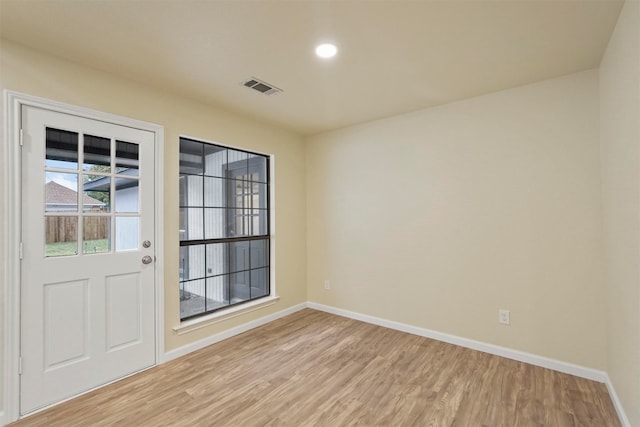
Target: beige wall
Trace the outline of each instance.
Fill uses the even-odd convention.
[[[2,41],[0,53],[1,84],[3,88],[163,125],[165,132],[165,180],[165,265],[165,342],[167,351],[226,329],[306,301],[305,213],[304,146],[300,137],[291,133],[179,97],[27,49],[10,42]],[[178,139],[180,133],[251,150],[275,155],[275,176],[276,276],[277,293],[282,297],[276,305],[180,336],[173,334],[172,327],[179,324],[178,272]],[[4,255],[0,259],[0,271],[4,269]],[[0,233],[0,249],[4,239]]]
[[[308,139],[307,160],[308,294],[311,301],[599,369],[605,369],[603,290],[601,284],[602,232],[598,131],[598,71],[590,71],[314,136]],[[498,308],[511,309],[512,326],[502,326],[497,322]],[[323,279],[330,279],[332,290],[323,290]]]
[[[605,287],[607,295],[607,370],[632,426],[640,426],[640,194],[640,1],[627,1],[620,15],[619,20],[600,67],[600,93],[601,151],[602,157],[605,237]]]

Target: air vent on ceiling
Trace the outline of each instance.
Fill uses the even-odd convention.
[[[255,90],[263,94],[270,96],[274,95],[283,91],[283,90],[278,88],[272,85],[253,77],[241,83],[244,85],[244,86]]]

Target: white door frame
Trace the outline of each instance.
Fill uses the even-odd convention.
[[[164,126],[49,100],[12,91],[4,90],[4,104],[5,110],[4,155],[0,162],[0,167],[4,169],[3,183],[4,225],[4,254],[5,262],[4,285],[4,335],[2,379],[4,383],[3,396],[4,421],[8,423],[19,419],[20,388],[19,365],[20,337],[20,272],[21,208],[21,165],[20,150],[21,128],[21,106],[29,106],[144,130],[154,133],[155,161],[155,199],[154,203],[155,217],[154,244],[156,249],[155,276],[155,315],[156,365],[162,362],[164,351],[164,284],[163,280],[164,252],[164,222],[163,207],[164,183],[162,173],[164,166]],[[2,415],[0,411],[0,425],[2,425]]]

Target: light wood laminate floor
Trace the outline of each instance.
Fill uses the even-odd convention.
[[[603,427],[620,425],[606,388],[603,384],[464,348],[309,309],[305,309],[276,321],[120,381],[19,421],[14,426],[333,426],[359,425],[366,426],[592,426]]]

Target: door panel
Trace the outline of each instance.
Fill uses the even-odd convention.
[[[142,240],[154,241],[154,133],[38,108],[24,106],[22,110],[23,145],[22,156],[22,224],[23,257],[21,267],[21,352],[23,371],[21,378],[20,412],[25,414],[153,365],[155,361],[155,304],[154,263],[142,264],[144,255],[154,259],[154,247],[143,248]]]
[[[106,278],[107,336],[106,351],[112,351],[124,346],[139,343],[141,337],[140,324],[140,318],[142,314],[140,311],[141,304],[140,297],[140,274],[127,274],[125,275],[111,276]]]
[[[44,349],[45,371],[47,371],[71,364],[88,357],[88,334],[89,318],[87,296],[88,280],[70,282],[54,283],[47,283],[43,284],[44,292],[44,332],[42,345]]]

